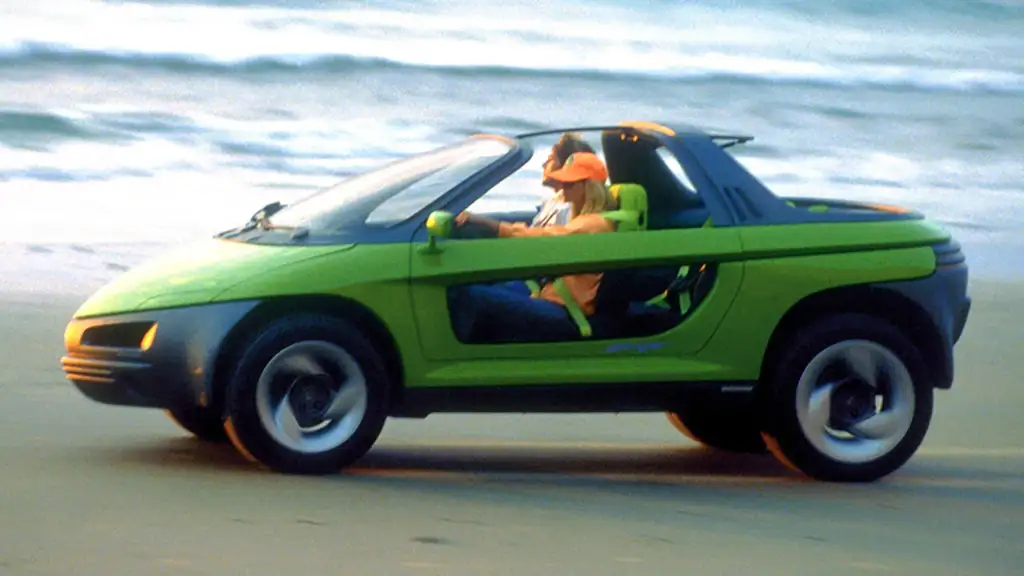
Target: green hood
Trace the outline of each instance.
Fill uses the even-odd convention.
[[[351,249],[355,245],[311,246],[279,246],[261,245],[210,238],[170,252],[145,263],[118,277],[91,296],[76,312],[75,318],[208,303],[224,291],[254,276],[282,267],[330,253]]]

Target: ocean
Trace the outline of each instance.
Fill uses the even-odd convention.
[[[1024,2],[1018,0],[693,0],[501,0],[291,0],[4,0],[0,12],[0,231],[8,265],[26,265],[35,254],[104,254],[79,263],[112,273],[133,262],[131,255],[236,226],[269,200],[289,201],[395,157],[453,142],[475,132],[513,133],[535,129],[639,119],[722,128],[755,135],[755,141],[732,149],[751,171],[779,194],[854,198],[912,206],[947,226],[964,243],[970,261],[984,274],[1024,273]],[[542,192],[539,186],[515,200],[534,205]]]

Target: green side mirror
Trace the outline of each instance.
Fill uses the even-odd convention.
[[[428,234],[428,243],[426,247],[426,251],[431,252],[437,252],[441,251],[437,247],[437,240],[440,238],[447,238],[451,235],[454,224],[454,217],[451,213],[443,211],[436,211],[430,214],[426,222],[426,226]]]

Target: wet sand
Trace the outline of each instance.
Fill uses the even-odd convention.
[[[19,292],[0,297],[0,574],[342,574],[346,575],[461,574],[529,575],[672,574],[844,575],[849,574],[1010,575],[1024,568],[1024,283],[971,283],[976,307],[957,352],[957,379],[952,391],[938,393],[935,420],[922,450],[902,471],[874,485],[848,486],[817,483],[797,477],[769,457],[744,457],[704,451],[676,433],[661,415],[597,416],[433,416],[423,421],[390,420],[379,443],[352,473],[324,478],[285,477],[253,468],[228,446],[208,446],[192,440],[157,411],[109,407],[89,402],[64,381],[59,369],[63,325],[84,295],[66,296]]]

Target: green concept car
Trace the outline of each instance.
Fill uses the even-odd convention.
[[[729,452],[770,452],[789,467],[824,481],[874,481],[902,467],[922,443],[932,416],[934,390],[952,388],[954,350],[970,310],[965,256],[949,233],[910,209],[846,201],[778,197],[745,169],[727,150],[752,138],[642,122],[526,133],[512,138],[483,134],[358,175],[288,206],[268,205],[243,226],[139,266],[102,288],[83,304],[67,326],[62,367],[68,379],[88,398],[106,404],[165,409],[181,426],[205,441],[230,441],[245,456],[281,473],[328,474],[353,464],[375,444],[387,417],[421,418],[441,412],[664,412],[679,431],[708,446]],[[566,132],[596,133],[618,203],[613,233],[499,239],[488,227],[456,224],[455,216],[503,185],[531,159],[534,138]],[[603,273],[592,315],[568,308],[571,327],[561,338],[460,340],[452,328],[450,291],[460,286],[520,280],[541,283],[580,273]],[[494,219],[529,223],[535,212],[489,213]]]

